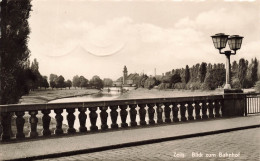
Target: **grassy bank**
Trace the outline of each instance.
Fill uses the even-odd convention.
[[[120,96],[119,95],[119,99],[133,99],[150,98],[154,98],[173,97],[180,97],[193,96],[197,96],[214,95],[223,94],[223,90],[205,91],[197,90],[193,91],[189,90],[177,90],[169,89],[165,90],[151,89],[151,90],[143,88],[137,88],[139,89],[129,91]]]
[[[97,93],[100,91],[96,89],[84,89],[76,88],[78,89],[72,88],[70,89],[61,89],[63,90],[57,89],[39,89],[34,91],[30,91],[29,95],[24,96],[20,99],[20,103],[24,104],[25,103],[46,103],[52,100],[63,98],[71,97],[88,95]]]

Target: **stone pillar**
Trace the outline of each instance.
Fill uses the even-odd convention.
[[[246,95],[242,93],[244,92],[241,90],[225,90],[224,93],[224,98],[222,110],[222,116],[225,117],[242,116],[244,116],[244,114],[246,106],[245,101],[246,103]]]
[[[226,53],[225,56],[226,54],[226,83],[224,87],[224,89],[231,89],[230,80],[230,54]]]

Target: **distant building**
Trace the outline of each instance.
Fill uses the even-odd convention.
[[[123,71],[123,76],[119,78],[115,81],[113,82],[113,86],[135,86],[137,85],[140,78],[139,74],[135,73],[132,73],[128,75],[127,67],[125,65]]]

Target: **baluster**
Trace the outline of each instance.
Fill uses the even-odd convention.
[[[155,109],[153,107],[156,105],[154,104],[147,104],[148,108],[148,112],[149,122],[150,125],[154,125],[155,123],[154,117]]]
[[[54,111],[56,115],[55,117],[56,121],[56,125],[55,134],[58,135],[63,134],[62,124],[63,118],[63,116],[61,115],[63,111],[63,109],[55,109]]]
[[[92,131],[97,131],[98,129],[98,127],[96,125],[97,118],[98,116],[96,112],[97,111],[97,107],[90,107],[89,110],[90,110],[90,114],[89,115],[91,124],[90,129]]]
[[[214,114],[213,113],[214,107],[213,103],[215,103],[213,101],[209,101],[208,108],[209,106],[209,118],[214,118]]]
[[[181,121],[187,121],[186,114],[186,105],[185,107],[186,103],[180,103],[180,107],[181,117]]]
[[[179,122],[178,113],[179,110],[178,105],[177,103],[173,103],[172,105],[173,105],[172,109],[173,117],[173,121],[175,122]]]
[[[2,114],[1,112],[1,117],[2,133],[2,137],[1,135],[2,141],[6,141],[10,140],[11,136],[11,113],[7,112],[3,112]]]
[[[31,116],[29,119],[29,121],[31,125],[30,137],[37,137],[38,135],[37,128],[38,118],[36,116],[38,113],[38,111],[29,111],[29,113]]]
[[[146,108],[145,110],[146,104],[139,104],[138,106],[140,107],[139,111],[140,119],[140,125],[146,125],[147,124],[145,120],[146,114]]]
[[[101,129],[104,130],[108,129],[107,121],[108,115],[107,111],[108,107],[109,106],[102,106],[104,107],[99,107],[101,111],[100,113],[101,123]]]
[[[72,109],[66,109],[67,113],[68,111],[67,119],[69,128],[68,128],[67,132],[70,133],[75,133],[76,131],[75,127],[74,129],[75,115],[74,116],[75,109],[71,108]]]
[[[220,117],[220,102],[221,101],[217,100],[215,102],[215,117],[218,117],[216,118]]]
[[[17,116],[16,120],[16,124],[17,130],[16,138],[19,139],[25,138],[25,136],[24,131],[23,133],[25,120],[23,117],[25,113],[26,112],[20,111],[19,112],[15,112],[16,116]]]
[[[128,123],[127,125],[126,120],[128,113],[126,110],[127,109],[127,105],[121,105],[119,106],[121,110],[120,113],[122,124],[121,122],[121,127],[128,127]]]
[[[207,107],[208,109],[207,102],[203,101],[202,104],[202,119],[208,119],[207,112]]]
[[[47,136],[51,135],[51,132],[49,128],[50,126],[51,117],[49,116],[50,112],[50,110],[42,110],[43,116],[42,118],[43,128],[42,132],[43,136]]]
[[[130,110],[130,121],[131,119],[130,125],[134,127],[135,126],[137,126],[136,118],[137,112],[136,107],[138,106],[135,104],[131,104],[130,106],[129,104]]]
[[[196,101],[198,102],[195,102],[195,108],[196,120],[201,120],[200,110],[201,110],[200,102]]]
[[[111,127],[111,128],[115,129],[118,128],[117,119],[118,115],[117,108],[118,110],[118,106],[110,106],[111,111],[110,114],[112,122]]]
[[[193,110],[194,108],[192,104],[194,103],[190,102],[188,104],[188,120],[191,120],[189,121],[194,120],[193,114]]]
[[[85,112],[86,112],[86,107],[80,107],[82,108],[78,108],[79,112],[80,112],[78,116],[80,125],[79,130],[81,132],[87,132],[86,122],[87,116]]]
[[[163,123],[162,116],[163,110],[162,106],[164,105],[161,103],[156,104],[157,108],[156,107],[157,117],[157,123],[159,124]]]
[[[168,103],[164,103],[165,108],[164,106],[165,121],[166,123],[170,123],[171,122],[170,115],[171,110],[170,105],[172,104]]]

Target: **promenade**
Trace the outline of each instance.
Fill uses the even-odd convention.
[[[206,121],[193,121],[185,123],[173,123],[161,126],[150,126],[139,128],[130,128],[125,130],[109,131],[97,133],[90,133],[82,135],[67,135],[63,137],[56,138],[56,137],[11,143],[1,143],[0,150],[0,156],[1,160],[10,160],[15,159],[26,160],[24,159],[33,160],[41,159],[70,160],[155,160],[173,160],[174,152],[186,155],[186,157],[191,157],[191,151],[206,153],[209,152],[216,154],[221,150],[228,153],[236,153],[240,152],[241,157],[240,159],[252,157],[252,160],[259,158],[259,154],[256,149],[259,148],[260,124],[260,115],[255,115],[253,116],[215,119]]]

